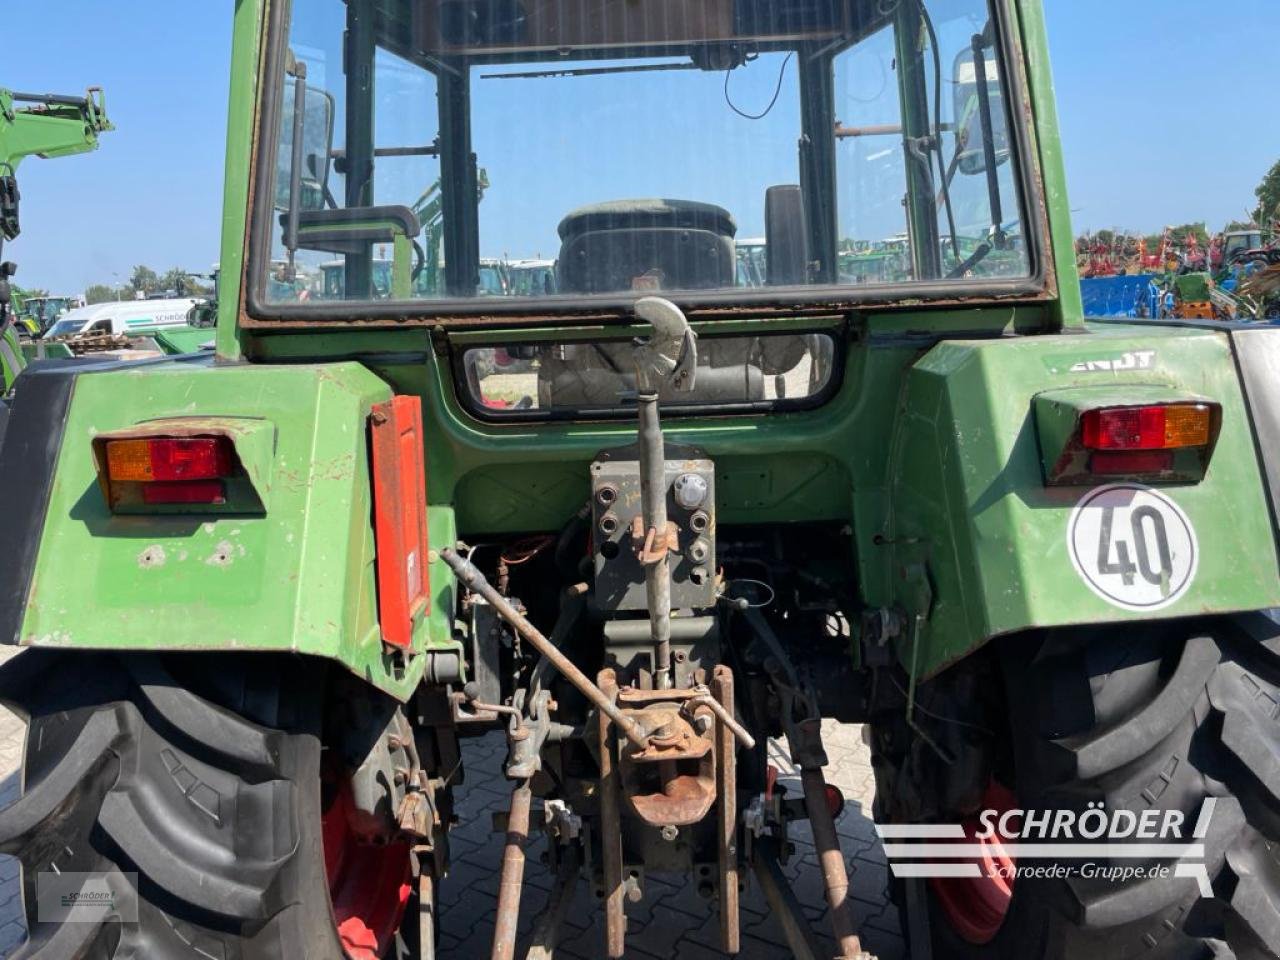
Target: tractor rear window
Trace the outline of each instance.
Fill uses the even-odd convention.
[[[484,419],[537,419],[590,416],[635,416],[636,402],[634,347],[632,341],[594,341],[577,343],[535,342],[465,349],[460,355],[458,377],[466,407]],[[837,342],[828,332],[744,337],[700,337],[693,390],[681,392],[669,388],[662,394],[663,412],[725,412],[808,408],[824,401],[836,386]]]
[[[548,297],[618,301],[646,293],[782,297],[772,288],[858,288],[922,282],[979,283],[1030,276],[1031,260],[1000,24],[990,0],[645,0],[294,0],[284,5],[267,86],[267,150],[256,243],[256,304],[322,309],[325,303],[419,304],[468,302],[470,311],[502,311]]]

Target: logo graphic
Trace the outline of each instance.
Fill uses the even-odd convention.
[[[1048,878],[1100,878],[1120,882],[1136,878],[1169,877],[1193,879],[1202,897],[1213,897],[1206,864],[1204,843],[1217,799],[1211,797],[1205,800],[1189,837],[1185,837],[1186,818],[1179,810],[1109,811],[1100,803],[1090,803],[1084,811],[1015,809],[981,811],[975,828],[957,824],[876,824],[893,875],[904,878],[983,878],[1012,880],[1021,875]],[[993,856],[992,840],[996,840],[1000,856]]]
[[[1070,372],[1087,372],[1141,370],[1152,369],[1156,358],[1156,350],[1141,350],[1123,353],[1116,357],[1085,360],[1073,364],[1070,368]]]
[[[42,872],[37,875],[37,920],[43,923],[100,923],[109,918],[117,918],[122,922],[138,922],[137,874],[114,871],[109,873]]]
[[[1094,593],[1113,606],[1140,612],[1159,610],[1177,601],[1186,591],[1195,577],[1199,559],[1197,538],[1190,520],[1178,505],[1162,492],[1139,484],[1123,483],[1096,488],[1087,493],[1072,511],[1067,530],[1068,548],[1074,568]]]

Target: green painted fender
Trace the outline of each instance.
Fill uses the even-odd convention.
[[[334,659],[381,689],[406,698],[424,673],[427,649],[452,649],[453,579],[439,561],[432,565],[432,613],[416,635],[411,656],[387,653],[379,630],[366,422],[372,405],[390,399],[392,388],[360,364],[267,366],[215,365],[206,360],[143,365],[77,377],[74,385],[20,635],[26,646],[96,649],[291,651]],[[244,426],[252,480],[266,509],[235,515],[112,515],[99,485],[93,457],[94,436],[172,418],[197,415]],[[432,507],[429,530],[433,543],[452,543],[455,537],[452,508]]]
[[[1204,329],[1160,329],[1114,326],[1087,335],[943,342],[912,368],[892,445],[890,524],[881,550],[889,555],[895,605],[907,614],[899,656],[918,675],[931,675],[995,637],[1033,628],[1179,617],[1270,608],[1280,604],[1276,545],[1248,412],[1226,333]],[[1035,398],[1048,392],[1101,387],[1121,388],[1130,398],[1154,395],[1203,397],[1222,404],[1221,432],[1203,481],[1099,494],[1110,483],[1103,478],[1078,486],[1045,486],[1040,443],[1062,439],[1038,437]],[[1163,583],[1144,588],[1141,565],[1158,574],[1159,566],[1133,532],[1134,522],[1162,523],[1163,546],[1153,540],[1152,555],[1168,548],[1170,574]],[[1145,505],[1136,522],[1127,513]]]

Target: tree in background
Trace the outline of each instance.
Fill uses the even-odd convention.
[[[113,287],[102,284],[95,284],[88,287],[84,293],[86,304],[93,305],[115,301],[121,298],[122,294]]]
[[[145,297],[155,293],[161,288],[159,275],[152,269],[144,265],[137,265],[133,269],[128,286],[130,291],[129,299],[136,298],[139,293]]]
[[[1194,236],[1201,250],[1208,247],[1210,237],[1205,222],[1178,225],[1171,229],[1171,239],[1175,246],[1184,246],[1190,237]]]
[[[1254,213],[1255,222],[1264,225],[1280,220],[1280,160],[1271,168],[1255,191],[1259,204]]]
[[[174,267],[164,273],[159,279],[159,290],[171,292],[180,297],[196,297],[206,295],[211,292],[210,288],[201,282],[199,277],[180,267]]]

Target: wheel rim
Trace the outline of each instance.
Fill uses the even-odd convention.
[[[339,938],[349,960],[378,960],[385,955],[400,925],[411,891],[410,850],[405,842],[378,846],[361,843],[351,828],[348,813],[353,803],[349,784],[344,784],[335,794],[332,802],[322,816],[325,869]]]
[[[977,836],[983,827],[975,816],[964,822],[965,843],[980,848],[980,854],[968,861],[977,865],[981,874],[977,877],[933,878],[930,884],[943,915],[951,927],[963,940],[976,945],[986,944],[994,938],[1003,925],[1011,904],[1015,880],[1015,858],[1009,854],[997,831],[991,838],[981,839]],[[997,812],[997,817],[1016,807],[1016,799],[1008,789],[994,781],[988,786],[983,803],[985,809]]]

